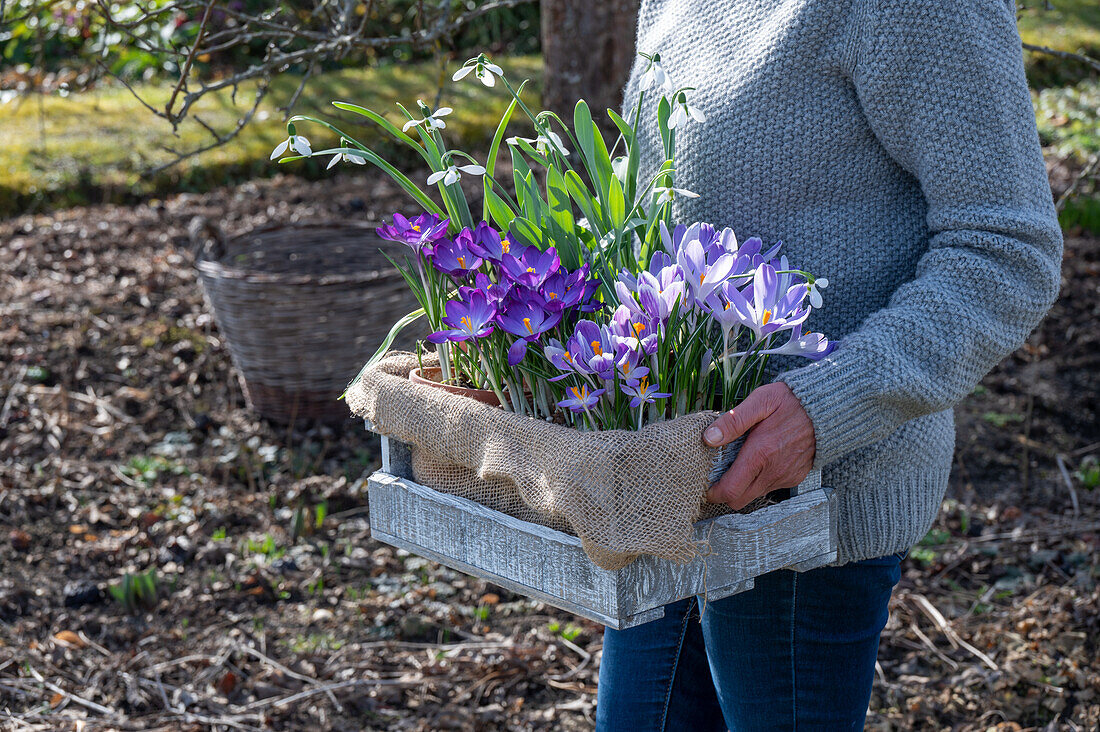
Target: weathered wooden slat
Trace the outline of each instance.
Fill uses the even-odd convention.
[[[819,488],[749,514],[732,514],[696,524],[696,540],[710,547],[706,554],[685,565],[646,555],[621,570],[611,571],[599,568],[587,558],[577,537],[502,514],[463,498],[439,492],[385,470],[373,474],[368,482],[372,534],[378,539],[615,628],[629,627],[662,617],[665,604],[700,593],[713,600],[753,587],[753,577],[787,566],[808,568],[835,560],[835,530],[829,493]],[[391,470],[408,473],[408,451],[394,442],[385,449],[384,464]]]

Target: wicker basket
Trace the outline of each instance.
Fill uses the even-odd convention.
[[[250,408],[268,418],[285,423],[304,418],[331,421],[348,418],[348,408],[336,399],[385,337],[394,322],[419,306],[400,275],[379,249],[397,259],[405,247],[377,238],[371,225],[311,223],[269,227],[250,232],[199,254],[197,266],[206,296],[218,326],[226,340]]]

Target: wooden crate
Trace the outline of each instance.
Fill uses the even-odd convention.
[[[587,558],[577,537],[502,514],[467,499],[435,491],[412,480],[409,446],[383,436],[383,465],[368,481],[371,534],[376,539],[619,630],[662,618],[664,605],[686,597],[702,594],[713,601],[753,587],[753,578],[784,567],[801,571],[822,566],[836,559],[835,501],[830,492],[820,486],[820,472],[814,471],[789,499],[747,514],[731,514],[695,524],[695,539],[708,541],[712,552],[685,564],[645,555],[622,569],[611,571],[599,568]]]

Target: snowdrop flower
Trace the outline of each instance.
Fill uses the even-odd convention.
[[[289,150],[307,157],[312,155],[312,151],[310,143],[306,137],[300,135],[292,134],[275,147],[269,159],[274,160],[282,155]]]
[[[817,278],[808,283],[808,290],[811,307],[820,309],[823,304],[822,297],[819,291],[828,287],[829,281],[825,278]]]
[[[521,141],[531,144],[539,154],[546,155],[551,147],[557,151],[561,156],[567,156],[571,153],[566,149],[560,136],[551,130],[547,130],[545,135],[541,134],[535,138],[513,137],[506,139],[509,144],[514,145]]]
[[[640,91],[647,91],[652,88],[656,87],[656,89],[664,94],[673,94],[674,88],[670,79],[660,62],[659,56],[655,54],[652,58],[650,66],[644,73],[640,81]]]
[[[655,204],[659,205],[672,202],[674,195],[690,198],[698,198],[699,194],[686,189],[674,187],[662,186],[655,186],[652,192],[655,200]]]
[[[682,125],[687,122],[689,116],[699,123],[705,123],[706,119],[704,113],[697,107],[688,104],[685,94],[681,92],[678,96],[668,122],[668,127],[670,130]]]
[[[464,165],[460,166],[450,165],[446,170],[434,172],[427,179],[427,185],[433,185],[442,180],[445,185],[451,185],[460,180],[462,172],[474,175],[484,175],[486,169],[479,165]]]
[[[411,128],[423,124],[429,129],[442,129],[446,128],[446,122],[439,118],[452,113],[454,109],[447,107],[442,107],[420,119],[407,121],[401,131],[406,132]],[[428,108],[422,101],[417,100],[422,109],[427,110]]]
[[[458,81],[464,78],[473,72],[478,80],[479,80],[487,87],[493,87],[495,84],[495,76],[503,76],[503,70],[499,66],[494,64],[489,61],[488,57],[483,54],[475,58],[467,61],[463,67],[456,71],[452,78],[453,81]]]
[[[336,153],[325,168],[330,169],[342,161],[349,162],[358,165],[364,165],[367,161],[362,157],[353,153]]]

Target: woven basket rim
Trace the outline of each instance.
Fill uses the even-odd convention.
[[[208,251],[202,250],[195,265],[202,275],[218,278],[258,283],[296,285],[304,284],[331,285],[367,282],[396,275],[398,271],[391,263],[383,268],[359,271],[327,274],[299,274],[262,272],[244,266],[227,264],[217,259],[210,259]],[[234,243],[246,238],[286,230],[360,230],[375,236],[374,230],[381,222],[351,222],[301,221],[290,223],[274,224],[256,228],[230,238],[226,250],[230,249]],[[229,256],[227,251],[222,256]]]

